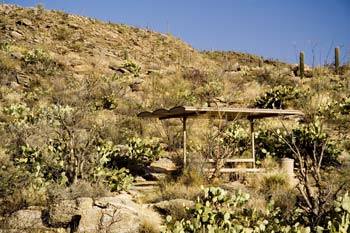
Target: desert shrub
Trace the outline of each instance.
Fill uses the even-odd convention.
[[[167,216],[167,228],[162,231],[167,233],[174,232],[269,232],[323,232],[327,229],[331,232],[347,232],[349,228],[350,220],[349,198],[347,194],[341,196],[333,203],[331,203],[331,211],[326,214],[323,222],[319,225],[313,226],[307,216],[303,215],[303,211],[299,208],[292,209],[292,216],[289,218],[283,218],[283,212],[280,208],[275,206],[274,202],[272,201],[266,205],[264,210],[259,211],[253,208],[248,208],[247,203],[250,195],[239,190],[231,194],[221,188],[213,187],[203,189],[203,197],[198,199],[194,208],[187,208],[188,216],[178,221],[173,221],[171,216]]]
[[[100,101],[96,102],[95,105],[96,110],[104,109],[111,110],[116,108],[116,102],[114,96],[108,95],[104,96],[103,96]]]
[[[350,113],[350,96],[348,96],[343,98],[339,101],[335,100],[331,100],[326,103],[319,106],[317,114],[318,116],[326,119],[335,120],[341,117],[341,115],[349,115]]]
[[[291,147],[291,143],[296,146],[302,155],[313,157],[314,154],[323,155],[322,165],[326,166],[339,164],[338,163],[337,159],[341,151],[338,143],[323,129],[321,121],[317,117],[314,121],[306,124],[302,124],[295,128],[290,132],[284,129],[262,130],[257,133],[257,142],[259,146],[257,149],[257,158],[262,159],[269,155],[280,158],[287,157],[294,158],[294,153]]]
[[[124,167],[112,168],[107,165],[111,160],[111,156],[117,151],[107,142],[102,139],[94,127],[90,128],[86,114],[82,114],[78,109],[67,106],[51,105],[44,108],[32,109],[23,104],[13,104],[3,109],[4,116],[7,122],[6,126],[9,131],[15,133],[13,141],[7,145],[7,152],[15,166],[31,174],[30,185],[37,190],[45,190],[46,186],[53,183],[70,186],[79,181],[83,181],[95,183],[104,183],[113,191],[118,192],[122,190],[126,190],[134,179]],[[34,135],[35,141],[32,140]]]
[[[290,102],[294,101],[295,103],[293,104],[296,104],[296,100],[302,101],[301,100],[306,97],[306,94],[301,91],[300,89],[290,86],[277,86],[272,89],[264,94],[264,95],[260,97],[255,100],[254,107],[263,108],[284,109],[288,107],[290,103]]]
[[[213,180],[221,175],[220,170],[224,165],[225,160],[233,157],[246,156],[245,153],[247,151],[250,141],[247,133],[244,129],[240,122],[235,122],[231,124],[226,124],[223,120],[211,122],[216,126],[216,130],[209,131],[206,137],[204,143],[200,150],[201,154],[204,159],[211,159],[214,161],[213,166],[213,172],[210,171],[209,178]]]
[[[131,73],[135,75],[138,75],[141,70],[141,67],[134,62],[128,59],[126,59],[122,67],[123,68],[127,70]]]
[[[106,187],[104,184],[100,183],[95,183],[82,180],[81,180],[76,183],[70,186],[63,185],[55,183],[53,183],[47,186],[47,202],[49,203],[53,203],[58,202],[62,200],[72,200],[81,197],[88,197],[95,198],[100,197],[107,196],[111,195],[109,187]]]
[[[72,34],[72,32],[66,27],[59,27],[57,30],[55,37],[57,40],[66,41],[71,38]]]
[[[270,156],[273,158],[279,158],[291,156],[290,148],[288,146],[283,139],[283,137],[287,137],[288,133],[286,130],[276,129],[272,131],[273,130],[267,130],[261,129],[255,134],[257,146],[256,149],[256,158],[261,161],[267,157]]]
[[[197,197],[200,192],[200,186],[207,183],[206,177],[201,174],[199,170],[196,170],[189,168],[182,170],[182,173],[177,176],[162,180],[159,182],[160,188],[159,193],[162,200],[168,200],[180,198],[182,199],[193,200]]]
[[[43,180],[34,173],[25,169],[25,167],[17,164],[12,160],[10,155],[6,151],[1,148],[0,155],[0,167],[1,165],[0,174],[0,216],[8,215],[19,209],[27,207],[31,205],[42,205],[45,201],[46,197],[45,194],[45,184]]]
[[[42,74],[52,74],[56,71],[58,67],[57,64],[51,56],[46,52],[42,49],[34,49],[26,52],[23,57],[24,64],[28,67],[34,69],[33,71],[39,72]]]
[[[11,51],[10,50],[11,44],[8,40],[3,40],[5,41],[0,41],[0,50],[7,52]]]
[[[0,180],[0,215],[8,214],[21,208],[27,205],[24,199],[20,195],[23,188],[28,186],[30,182],[30,173],[22,170],[18,167],[14,166],[8,159],[6,162],[4,158],[0,158],[1,159]]]
[[[274,208],[272,204],[267,207],[266,213],[262,213],[252,209],[247,209],[245,206],[249,198],[249,194],[240,191],[240,190],[230,194],[226,191],[220,188],[214,187],[203,189],[203,198],[197,200],[195,207],[186,209],[189,213],[188,217],[174,222],[173,223],[171,215],[167,217],[168,226],[163,232],[272,232],[272,231],[276,232],[278,224],[281,225],[280,229],[282,233],[286,226],[278,219],[280,212],[279,208]]]
[[[193,200],[197,197],[200,192],[200,188],[197,186],[187,186],[187,185],[175,182],[163,181],[160,182],[160,195],[159,195],[161,200],[167,200],[178,199],[178,198],[182,199]]]
[[[291,218],[294,209],[296,205],[297,194],[291,184],[291,179],[288,174],[284,172],[279,170],[277,167],[263,174],[255,174],[248,177],[248,186],[258,198],[252,198],[248,204],[256,209],[257,207],[255,204],[255,199],[262,198],[265,203],[272,201],[274,201],[274,205],[279,208],[285,210],[281,215],[286,219]],[[262,207],[265,208],[265,206]]]
[[[230,124],[228,128],[225,131],[223,135],[223,143],[228,145],[234,148],[233,154],[238,156],[242,155],[242,153],[248,149],[250,142],[249,136],[245,129],[244,129],[242,125],[237,122]]]
[[[323,156],[322,163],[326,166],[339,164],[338,161],[338,156],[340,155],[341,151],[337,142],[337,141],[331,139],[330,135],[324,131],[320,120],[315,119],[315,121],[305,125],[303,125],[295,129],[293,129],[292,134],[294,140],[299,149],[301,154],[305,155],[309,155],[311,158],[315,154]]]
[[[142,209],[142,213],[140,216],[140,224],[138,229],[138,233],[159,233],[162,224],[162,220],[159,215],[150,209],[146,208],[144,208]]]
[[[204,84],[208,78],[208,75],[204,73],[197,69],[193,69],[193,68],[184,71],[183,77],[185,80],[189,80],[191,81],[194,86],[195,84],[195,86]]]
[[[343,98],[339,105],[340,107],[340,113],[344,115],[349,115],[350,113],[350,96],[345,97],[347,98]]]
[[[195,85],[191,88],[193,89],[193,93],[203,102],[211,104],[209,103],[215,102],[215,98],[219,96],[220,96],[224,89],[223,83],[219,78],[214,75],[209,75],[205,81],[200,85],[196,85],[196,82]]]
[[[46,64],[50,64],[51,62],[51,58],[44,50],[40,49],[35,49],[33,50],[27,51],[24,55],[23,59],[26,64],[40,64],[38,63]]]
[[[160,158],[161,148],[159,142],[149,141],[135,137],[128,139],[127,146],[123,149],[115,147],[110,162],[107,163],[107,167],[114,168],[120,168],[124,167],[130,170],[131,174],[142,174],[143,168],[149,165],[154,161]]]
[[[350,228],[350,199],[347,192],[342,196],[340,196],[334,201],[333,208],[330,215],[329,219],[327,223],[327,228],[331,233],[342,232],[349,232]]]
[[[273,194],[270,192],[272,192],[279,189],[288,189],[289,187],[289,178],[287,174],[280,172],[274,172],[276,173],[267,174],[262,176],[262,179],[260,185],[260,190],[263,194],[264,193],[269,196]]]

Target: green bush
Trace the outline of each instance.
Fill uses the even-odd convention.
[[[325,132],[319,119],[315,119],[313,122],[306,124],[302,124],[295,128],[290,132],[278,129],[276,130],[262,130],[256,134],[258,147],[256,153],[258,159],[262,159],[269,155],[279,158],[287,157],[294,158],[294,155],[291,147],[296,147],[303,156],[308,156],[312,159],[314,154],[320,155],[323,154],[322,165],[326,166],[338,164],[338,157],[341,152],[339,145],[336,141],[331,138],[329,134]]]
[[[210,77],[198,86],[193,87],[194,91],[192,92],[197,96],[198,96],[201,101],[207,103],[211,104],[210,103],[214,102],[216,97],[220,96],[224,89],[223,82],[218,78],[214,76],[210,76]]]
[[[248,208],[246,204],[249,199],[249,194],[239,191],[235,191],[232,195],[220,188],[214,187],[203,189],[204,195],[202,199],[198,198],[194,208],[187,208],[188,216],[180,220],[174,222],[171,216],[167,216],[167,228],[162,231],[166,233],[194,232],[203,232],[214,233],[229,232],[233,233],[240,232],[274,232],[289,233],[293,232],[297,233],[306,232],[324,232],[328,227],[329,232],[348,232],[350,224],[350,199],[347,194],[338,198],[332,205],[332,211],[328,212],[323,216],[326,221],[320,223],[323,225],[310,226],[310,222],[299,207],[294,208],[292,217],[288,218],[283,218],[283,213],[281,209],[275,206],[273,201],[266,205],[265,209],[261,211],[254,209]]]
[[[256,156],[257,160],[262,160],[268,156],[272,156],[274,158],[292,157],[292,155],[290,149],[283,139],[284,138],[290,138],[290,136],[287,131],[278,129],[272,131],[268,130],[261,129],[255,134],[257,146],[256,149]]]
[[[52,74],[56,71],[58,67],[57,64],[49,54],[42,49],[34,49],[28,51],[24,54],[23,59],[25,65],[30,68],[33,68],[33,71],[39,72],[43,74]]]
[[[295,87],[289,86],[277,86],[272,89],[264,94],[264,95],[260,97],[255,100],[254,107],[270,109],[284,109],[288,107],[291,101],[301,100],[306,97],[306,94],[302,92],[302,91]]]
[[[340,113],[344,115],[349,115],[350,113],[350,96],[345,97],[347,98],[343,98],[339,105],[340,107]]]
[[[203,190],[205,196],[201,199],[198,198],[194,209],[188,209],[189,213],[189,218],[174,222],[173,224],[171,216],[168,216],[167,219],[168,224],[167,229],[163,232],[232,232],[233,227],[232,224],[232,220],[237,216],[234,208],[241,207],[248,199],[250,195],[238,193],[235,197],[228,195],[227,191],[220,188],[215,187],[211,187]]]
[[[336,201],[334,202],[333,209],[330,216],[330,220],[328,222],[327,229],[332,233],[340,232],[341,233],[345,233],[350,231],[350,198],[346,192],[343,196],[338,197]]]
[[[335,165],[339,164],[338,161],[338,156],[340,155],[341,151],[338,145],[337,141],[332,140],[329,134],[324,131],[320,120],[316,119],[315,121],[305,125],[300,126],[292,131],[292,139],[299,149],[301,154],[306,156],[307,155],[312,159],[316,153],[317,156],[323,156],[322,163],[324,166]]]
[[[158,142],[148,141],[140,138],[134,137],[129,139],[128,140],[127,149],[125,147],[123,151],[118,148],[114,148],[115,152],[112,156],[110,161],[107,165],[107,167],[114,168],[120,168],[124,167],[130,170],[131,174],[142,174],[143,168],[149,165],[154,161],[159,159],[161,151],[160,145]]]
[[[123,68],[127,70],[131,73],[135,75],[138,75],[141,70],[141,67],[134,62],[130,60],[126,59],[128,60],[125,60],[125,64],[124,62],[122,69]]]
[[[246,131],[241,124],[240,124],[236,122],[232,124],[225,130],[223,137],[223,140],[224,144],[228,145],[235,148],[234,153],[236,155],[241,155],[242,153],[248,149],[250,142],[249,136]]]
[[[9,41],[5,40],[4,41],[0,41],[0,50],[7,52],[11,51],[10,50],[11,44]]]
[[[189,212],[189,216],[173,223],[171,215],[167,217],[167,227],[163,232],[167,233],[190,232],[201,232],[216,233],[227,232],[231,233],[242,232],[299,232],[299,230],[305,229],[299,223],[289,226],[290,225],[281,218],[281,210],[274,207],[273,203],[270,203],[263,212],[247,208],[246,204],[249,199],[249,194],[243,192],[239,190],[231,194],[221,188],[213,187],[203,189],[204,195],[202,199],[198,199],[194,208],[186,210]]]

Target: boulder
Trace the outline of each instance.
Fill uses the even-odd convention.
[[[184,199],[172,199],[174,200],[164,201],[163,201],[153,204],[153,208],[155,209],[161,214],[165,216],[169,215],[174,216],[178,217],[176,218],[181,218],[185,217],[187,213],[186,208],[191,208],[195,206],[195,203],[192,201]]]
[[[167,158],[160,158],[160,159],[151,163],[149,167],[153,172],[159,172],[170,173],[177,170],[176,164],[171,160]]]
[[[149,172],[151,173],[147,173],[147,176],[149,179],[158,181],[166,179],[168,175],[164,173],[155,173]]]
[[[30,26],[34,25],[31,23],[33,22],[28,19],[24,19],[26,18],[22,19],[21,19],[16,22],[17,25]]]
[[[42,218],[42,211],[40,210],[19,210],[12,214],[9,219],[8,218],[7,224],[10,229],[31,229],[35,228],[36,229],[46,229],[46,227],[43,223]]]
[[[138,229],[141,223],[141,219],[145,217],[143,215],[144,211],[142,206],[134,202],[133,201],[131,196],[127,194],[120,194],[114,197],[103,197],[95,200],[94,205],[102,209],[102,216],[100,220],[100,226],[102,231],[117,232],[123,233],[130,232],[137,232]],[[80,224],[79,227],[80,230]]]
[[[174,200],[163,201],[156,203],[153,206],[162,212],[170,213],[172,209],[182,207],[183,207],[184,210],[187,206],[189,208],[194,207],[195,203],[193,201],[184,199],[172,199]]]
[[[23,37],[23,33],[19,31],[11,31],[10,33],[11,37],[18,39],[19,39]]]
[[[150,221],[159,227],[162,221],[159,215],[150,208],[142,206],[134,202],[129,194],[120,194],[113,197],[102,197],[95,200],[91,198],[78,198],[74,200],[63,200],[50,206],[48,211],[34,210],[21,210],[16,212],[10,217],[8,227],[5,232],[18,232],[17,229],[21,230],[21,232],[79,232],[85,233],[106,232],[116,232],[120,233],[133,232],[138,232],[139,227],[146,221]],[[0,233],[3,231],[0,228]]]
[[[82,210],[81,214],[81,218],[79,222],[78,228],[78,232],[91,233],[99,232],[101,227],[101,219],[103,215],[103,209],[95,206],[90,208]]]
[[[51,205],[49,209],[49,224],[55,227],[68,227],[75,218],[74,217],[74,216],[78,216],[79,212],[79,211],[76,200],[63,200],[58,203]]]

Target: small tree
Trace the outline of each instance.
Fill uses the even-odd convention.
[[[320,122],[317,118],[315,121],[293,130],[287,138],[278,133],[278,135],[287,145],[291,151],[294,159],[296,160],[297,170],[297,177],[299,181],[297,188],[301,195],[302,200],[298,202],[298,206],[304,211],[303,217],[305,222],[306,218],[312,228],[319,226],[326,227],[326,217],[329,213],[331,204],[336,198],[339,192],[345,184],[345,182],[338,187],[332,187],[324,178],[325,169],[329,166],[337,164],[337,157],[340,153],[340,150],[336,147],[334,142],[330,139],[329,135],[324,132]]]
[[[248,136],[241,126],[241,125],[236,122],[229,124],[224,120],[220,119],[218,124],[216,132],[211,131],[207,136],[206,143],[202,153],[205,159],[210,159],[214,160],[214,170],[211,176],[213,178],[220,176],[220,169],[224,167],[225,160],[235,155],[239,155],[247,149],[248,141]]]

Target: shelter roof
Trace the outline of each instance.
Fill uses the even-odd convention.
[[[262,118],[284,116],[284,117],[291,116],[302,116],[305,114],[298,110],[267,109],[251,108],[242,108],[220,107],[204,107],[182,106],[178,106],[168,109],[158,109],[152,112],[147,111],[139,113],[137,117],[143,117],[164,119],[175,118],[215,118],[222,119],[233,120],[241,118],[256,119]]]

